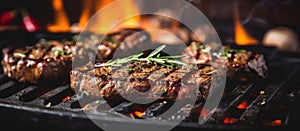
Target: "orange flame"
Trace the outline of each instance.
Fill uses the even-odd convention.
[[[82,28],[83,28],[88,21],[91,16],[91,12],[92,13],[90,9],[91,9],[93,2],[92,0],[85,0],[85,2],[83,2],[83,10],[79,20],[79,27]]]
[[[54,32],[66,32],[70,30],[69,23],[66,13],[63,6],[63,1],[61,0],[52,0],[52,4],[54,11],[55,17],[54,24],[48,25],[47,29],[49,30],[47,31]]]
[[[242,25],[239,17],[239,13],[237,1],[236,1],[234,5],[233,12],[234,21],[235,37],[235,41],[237,45],[254,45],[258,43],[258,41],[249,35],[246,31]]]
[[[122,18],[126,18],[138,13],[138,10],[136,6],[132,0],[128,0],[126,1],[120,1],[116,3],[116,6],[112,7],[113,6],[108,7],[104,10],[101,11],[101,14],[97,13],[95,17],[95,22],[91,23],[90,22],[87,28],[86,26],[86,31],[88,31],[96,33],[105,33],[110,30],[110,28],[114,25],[118,24],[117,27],[114,27],[112,31],[111,32],[117,31],[118,30],[122,28],[132,28],[139,27],[139,17],[132,17],[125,20]],[[102,0],[104,1],[100,1],[100,2],[96,8],[97,9],[99,10],[111,2],[115,1],[113,0]],[[83,14],[80,19],[81,20],[80,25],[85,25],[82,23],[86,23],[85,17],[87,17],[88,13],[83,13]],[[87,6],[85,10],[89,9],[88,8]],[[122,21],[123,22],[119,24],[118,23]],[[88,12],[86,11],[85,11],[83,12]]]

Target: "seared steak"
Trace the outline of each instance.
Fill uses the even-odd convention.
[[[90,61],[95,61],[93,60],[99,61],[112,59],[113,56],[119,54],[123,56],[127,56],[131,53],[137,53],[138,49],[143,49],[148,47],[145,47],[150,45],[151,39],[149,33],[146,32],[138,28],[126,28],[116,32],[105,35],[106,36],[96,34],[86,35],[82,35],[78,40],[76,44],[76,52],[74,52],[76,65],[81,65],[86,64]],[[119,57],[121,56],[116,56]]]
[[[72,52],[74,48],[74,44],[69,41],[62,42],[56,41],[39,42],[35,46],[18,47],[8,47],[3,50],[3,55],[2,66],[5,74],[10,78],[15,79],[21,82],[27,82],[36,84],[41,83],[62,82],[68,80],[69,76],[69,72],[72,66]]]
[[[154,100],[161,99],[165,100],[188,99],[197,97],[197,101],[207,97],[210,87],[210,82],[212,77],[210,73],[213,69],[211,66],[203,65],[200,69],[186,65],[187,66],[177,67],[172,68],[156,65],[150,65],[146,63],[142,64],[142,65],[135,63],[128,64],[122,67],[107,66],[99,67],[95,66],[91,63],[81,67],[76,68],[71,71],[71,88],[75,90],[78,94],[91,96],[98,97],[102,97],[105,99],[112,100],[117,99],[115,100],[123,99],[122,95],[127,98],[143,100]],[[143,94],[143,93],[147,92],[147,95]]]
[[[94,61],[96,59],[92,59],[97,54],[96,60],[105,60],[111,58],[118,47],[124,52],[128,49],[133,49],[138,47],[137,44],[140,43],[150,41],[150,36],[145,32],[139,32],[143,30],[137,29],[124,29],[118,32],[109,34],[105,37],[103,41],[100,41],[101,35],[95,34],[88,35],[88,37],[83,37],[82,41],[76,41],[75,39],[71,41],[65,41],[51,40],[53,41],[42,40],[31,46],[13,47],[8,47],[3,50],[3,55],[2,64],[4,72],[9,78],[15,79],[21,82],[27,82],[35,84],[42,83],[59,83],[69,81],[69,74],[72,68],[72,61],[74,67],[78,66],[82,66],[90,61]]]
[[[225,62],[227,69],[227,76],[229,79],[241,81],[250,81],[255,80],[258,78],[266,78],[267,74],[267,68],[265,60],[263,55],[249,51],[232,49],[229,47],[224,47],[220,53],[216,55],[220,58],[225,58]],[[183,54],[187,57],[182,58],[182,60],[188,63],[205,64],[213,64],[209,62],[211,62],[211,58],[216,56],[211,56],[208,51],[211,50],[211,47],[205,47],[202,43],[198,42],[193,42],[184,50]]]

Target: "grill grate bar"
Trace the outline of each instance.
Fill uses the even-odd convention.
[[[225,112],[228,112],[229,109],[238,103],[238,100],[239,102],[241,98],[251,91],[254,85],[252,84],[248,85],[248,84],[246,85],[239,85],[230,92],[228,96],[222,98],[222,99],[218,107],[214,113],[210,121],[219,121],[223,120],[226,116]]]
[[[75,93],[72,89],[68,88],[65,89],[60,91],[58,91],[60,92],[55,95],[49,98],[44,100],[44,104],[47,105],[54,106],[66,101],[70,99]]]
[[[49,91],[42,95],[36,98],[34,101],[42,101],[44,104],[45,105],[49,104],[46,102],[49,101],[50,98],[54,97],[63,91],[69,88],[69,86],[57,86],[59,87],[55,87],[49,90]]]
[[[19,97],[20,99],[20,101],[24,102],[28,102],[33,101],[39,97],[54,89],[55,88],[57,88],[57,86],[52,86],[48,87],[38,87],[35,89]]]
[[[72,103],[71,101],[70,108],[73,109],[78,109],[82,108],[82,104],[83,106],[89,103],[98,100],[96,98],[86,97],[80,98],[79,99],[77,95],[73,95],[76,97]]]
[[[227,118],[238,119],[232,123],[239,122],[240,122],[241,119],[239,119],[242,114],[243,114],[248,107],[248,104],[246,103],[252,103],[259,95],[260,90],[264,89],[266,86],[262,83],[255,83],[249,90],[239,97],[239,99],[235,101],[234,102],[232,105],[230,105],[229,109],[224,111],[223,114],[223,116],[219,120],[224,122],[224,119]]]
[[[1,85],[8,82],[9,81],[11,80],[3,74],[0,74],[0,85]]]
[[[0,98],[6,98],[26,88],[26,86],[27,88],[29,84],[19,83],[14,83],[13,85],[0,91]]]

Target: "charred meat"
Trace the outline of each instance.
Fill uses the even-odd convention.
[[[76,56],[75,61],[79,65],[87,64],[90,61],[95,61],[93,60],[99,61],[113,59],[111,58],[115,55],[120,54],[123,56],[129,55],[128,52],[130,53],[135,52],[139,49],[147,48],[145,47],[150,45],[148,44],[152,41],[151,40],[149,33],[138,28],[126,28],[116,32],[112,33],[108,33],[106,36],[96,34],[86,35],[81,35],[77,41],[76,45],[76,49],[75,56]]]
[[[75,39],[68,41],[65,40],[61,41],[57,40],[53,40],[49,41],[42,39],[35,44],[31,46],[13,47],[8,47],[3,50],[3,54],[2,65],[4,72],[9,78],[15,79],[21,82],[27,82],[35,84],[40,83],[48,83],[54,82],[58,83],[66,81],[69,81],[69,72],[71,71],[72,67],[81,66],[91,61],[98,60],[102,61],[110,58],[119,47],[124,53],[128,49],[132,49],[137,48],[139,43],[146,43],[146,41],[150,41],[150,36],[145,32],[141,32],[140,33],[141,29],[133,29],[124,29],[118,32],[107,34],[109,35],[105,36],[103,41],[101,41],[101,35],[95,34],[88,35],[83,37],[82,41],[78,41]],[[78,38],[78,36],[74,36],[74,38]],[[95,58],[96,55],[99,56]]]
[[[3,50],[3,59],[1,64],[5,74],[10,78],[15,79],[21,82],[27,82],[36,84],[41,83],[58,82],[67,81],[69,77],[69,72],[72,66],[72,60],[74,45],[72,42],[68,41],[63,42],[57,41],[39,41],[36,45],[32,46],[20,47],[8,47]]]
[[[218,52],[217,57],[216,59],[221,58],[225,58],[225,62],[227,69],[227,76],[229,79],[241,81],[251,81],[260,78],[266,78],[267,74],[267,68],[265,60],[263,55],[249,51],[243,50],[232,49],[229,47],[225,47],[220,51],[222,52]],[[184,50],[183,54],[187,57],[182,58],[182,60],[188,63],[205,64],[210,64],[212,58],[214,54],[208,52],[213,48],[209,46],[205,47],[202,43],[198,42],[193,42]]]
[[[177,56],[160,56],[159,50],[155,50],[144,58],[140,58],[143,54],[132,55],[128,57],[94,65],[93,63],[80,67],[76,68],[71,71],[71,88],[75,90],[78,94],[104,98],[110,100],[119,99],[123,99],[123,97],[144,100],[155,100],[159,99],[168,100],[187,99],[196,98],[199,100],[207,98],[210,87],[212,77],[211,72],[215,71],[211,66],[207,65],[197,66],[193,66],[189,64],[181,63],[180,62],[169,58],[177,58]],[[156,49],[162,49],[161,46]]]
[[[147,65],[146,62],[141,69],[140,64],[130,64],[125,67],[95,67],[91,65],[86,65],[82,67],[78,67],[71,71],[71,88],[75,90],[78,94],[82,95],[86,95],[96,97],[102,97],[109,100],[118,100],[123,99],[123,95],[127,98],[131,98],[143,100],[143,99],[148,100],[154,99],[153,100],[161,99],[165,100],[188,99],[197,97],[197,100],[200,100],[204,98],[207,98],[209,90],[211,77],[210,73],[213,69],[209,66],[204,66],[200,70],[192,69],[188,67],[184,66],[180,68],[172,68],[155,65]],[[198,85],[197,87],[194,85]],[[146,92],[146,94],[142,94]]]

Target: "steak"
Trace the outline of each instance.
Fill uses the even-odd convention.
[[[60,83],[69,79],[69,72],[72,66],[72,52],[74,48],[74,44],[69,41],[62,42],[52,40],[54,41],[50,41],[38,42],[35,46],[12,47],[8,47],[3,50],[3,59],[1,63],[5,75],[6,75],[10,78],[15,79],[21,82],[27,82],[36,84],[47,83],[51,83],[53,82]]]
[[[210,66],[206,65],[202,65],[199,69],[194,67],[188,66],[176,67],[172,68],[156,65],[150,65],[146,63],[142,64],[142,68],[139,64],[134,63],[128,64],[122,67],[107,66],[99,67],[96,66],[91,63],[81,67],[76,68],[71,71],[71,88],[76,91],[80,95],[86,95],[94,97],[102,97],[108,100],[122,100],[126,95],[126,99],[151,100],[155,100],[159,99],[166,100],[176,100],[191,99],[196,97],[198,101],[207,98],[211,83],[212,75],[209,73],[214,69]]]
[[[100,61],[108,59],[113,56],[114,53],[119,47],[123,55],[128,49],[134,49],[140,47],[135,45],[142,43],[147,43],[147,41],[150,41],[150,36],[145,32],[141,32],[141,29],[129,28],[118,31],[120,32],[111,33],[105,36],[103,41],[101,41],[101,35],[96,34],[92,34],[82,37],[81,41],[77,41],[74,39],[70,41],[64,40],[65,41],[51,40],[41,40],[34,45],[30,46],[14,47],[8,47],[2,50],[3,54],[2,65],[5,74],[10,78],[15,79],[21,82],[26,82],[36,84],[59,83],[65,82],[69,81],[69,74],[72,68],[72,63],[74,67],[83,65],[91,61],[95,61],[95,57],[97,54],[96,61]],[[79,36],[75,36],[75,38]]]
[[[151,40],[150,35],[149,33],[138,28],[125,28],[117,32],[106,34],[105,36],[96,34],[86,35],[81,35],[77,41],[76,46],[76,52],[74,52],[75,59],[76,65],[82,65],[86,64],[90,61],[99,61],[108,60],[112,59],[113,56],[118,54],[122,56],[115,56],[117,57],[126,56],[130,54],[131,53],[136,53],[141,49],[148,48],[146,47],[150,45]]]
[[[245,81],[251,81],[259,79],[263,79],[267,77],[267,73],[268,71],[266,63],[262,54],[255,53],[250,51],[233,49],[227,46],[228,47],[223,47],[217,56],[216,60],[217,62],[219,58],[225,58],[225,62],[227,69],[227,76],[230,80]],[[187,57],[182,58],[182,61],[189,63],[202,64],[212,64],[211,59],[216,56],[210,55],[210,50],[214,49],[209,44],[206,48],[202,43],[198,42],[193,42],[184,50],[183,54]]]

